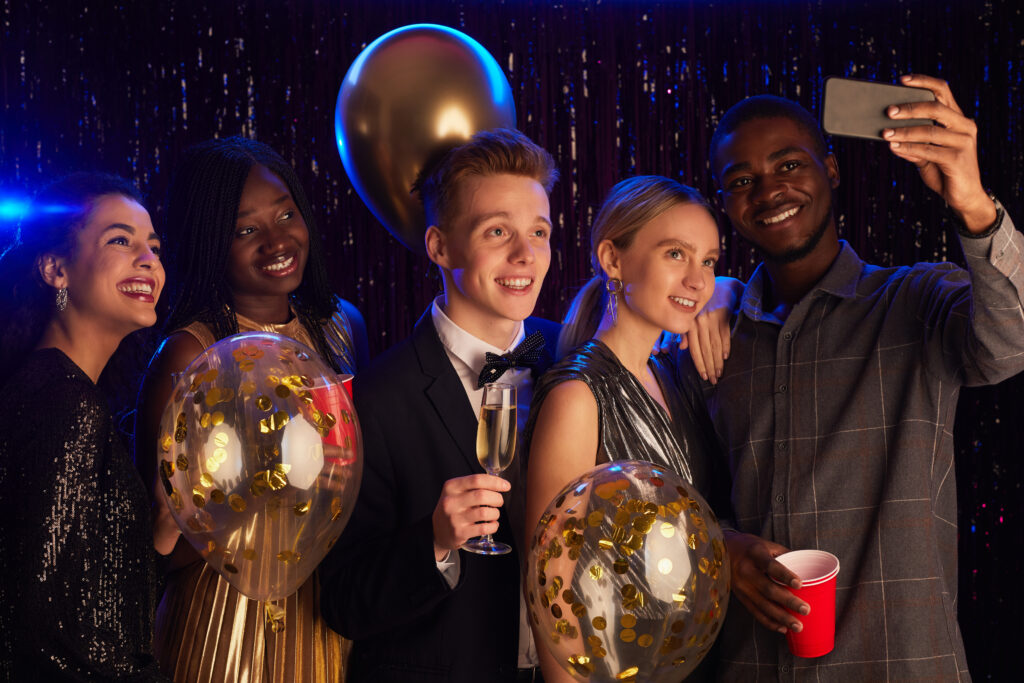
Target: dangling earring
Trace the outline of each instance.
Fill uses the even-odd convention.
[[[617,322],[617,295],[622,292],[623,287],[621,279],[615,278],[609,278],[606,282],[605,287],[608,295],[607,312],[611,319],[613,327]]]
[[[68,292],[67,287],[62,287],[57,290],[56,299],[56,308],[58,312],[62,312],[67,309],[68,299]]]

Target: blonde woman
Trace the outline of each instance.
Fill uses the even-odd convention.
[[[693,365],[668,354],[650,355],[663,330],[685,334],[714,290],[719,246],[717,224],[705,200],[696,190],[665,177],[643,176],[622,181],[613,188],[594,221],[591,234],[593,264],[597,275],[587,283],[574,300],[558,343],[560,354],[568,352],[536,385],[526,437],[529,454],[527,493],[527,539],[531,536],[545,508],[563,486],[597,464],[617,460],[647,460],[670,468],[689,479],[704,496],[709,497],[715,465],[715,443]],[[572,680],[544,648],[540,648],[545,681]],[[547,635],[535,632],[538,643]]]

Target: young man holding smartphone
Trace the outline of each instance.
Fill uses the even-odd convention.
[[[969,680],[956,614],[957,582],[957,517],[952,428],[960,386],[996,383],[1024,369],[1024,241],[1000,206],[983,190],[977,160],[975,123],[964,116],[944,81],[913,74],[902,83],[931,90],[937,100],[889,107],[891,119],[926,118],[941,124],[888,129],[882,134],[894,154],[917,165],[924,183],[947,202],[955,218],[969,270],[944,263],[885,269],[864,263],[837,234],[831,196],[839,184],[839,170],[814,118],[794,102],[768,96],[750,98],[727,111],[713,137],[709,154],[725,210],[737,232],[758,248],[764,260],[744,289],[738,308],[729,358],[708,402],[729,456],[736,530],[727,533],[735,596],[747,608],[730,610],[721,638],[720,674],[723,680],[826,680],[830,681]],[[803,625],[782,608],[805,614],[808,606],[775,582],[798,584],[797,578],[773,558],[788,550],[817,548],[839,556],[835,650],[817,659],[793,658],[779,634]]]
[[[476,439],[486,353],[505,354],[517,363],[501,370],[500,381],[517,385],[519,422],[524,425],[532,390],[532,370],[523,364],[523,350],[553,359],[559,325],[530,317],[550,262],[551,225],[548,195],[558,175],[550,155],[515,130],[482,132],[447,154],[420,187],[429,225],[424,236],[427,255],[441,270],[444,290],[417,323],[411,336],[388,351],[355,378],[353,392],[364,438],[364,470],[360,493],[349,525],[321,568],[322,613],[331,626],[354,641],[347,681],[448,681],[455,682],[535,680],[537,660],[521,606],[520,556],[513,532],[522,527],[519,458],[507,471],[509,480],[485,474],[476,457]],[[468,539],[490,533],[515,549],[502,556],[477,555],[458,550]],[[485,381],[496,381],[496,373],[487,372]],[[508,511],[502,499],[510,491]]]

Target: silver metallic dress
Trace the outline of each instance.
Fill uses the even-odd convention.
[[[625,460],[643,460],[672,469],[691,481],[719,517],[727,517],[729,482],[725,461],[704,402],[700,380],[688,355],[676,353],[651,356],[648,364],[660,387],[669,410],[669,414],[652,398],[632,373],[623,366],[613,352],[602,342],[592,338],[549,369],[535,385],[526,433],[526,453],[536,418],[548,393],[556,386],[566,381],[579,380],[587,384],[595,398],[599,413],[599,446],[595,464]],[[711,653],[687,678],[687,683],[706,683],[714,680],[717,654]]]
[[[576,380],[585,382],[593,394],[599,409],[599,446],[595,464],[621,460],[644,460],[672,469],[691,481],[697,489],[711,504],[715,465],[720,462],[714,432],[701,393],[699,381],[687,358],[681,364],[667,354],[652,356],[648,362],[663,394],[671,416],[651,397],[632,373],[623,366],[615,355],[604,343],[594,339],[583,344],[549,369],[535,386],[526,433],[527,445],[537,416],[548,393],[561,382]]]

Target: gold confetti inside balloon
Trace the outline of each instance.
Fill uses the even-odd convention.
[[[310,575],[339,536],[351,512],[359,487],[362,465],[361,436],[352,401],[337,375],[313,350],[289,338],[268,333],[245,333],[225,338],[204,351],[179,377],[163,416],[158,437],[159,475],[170,509],[183,534],[212,567],[245,596],[258,600],[275,600],[292,594]]]
[[[644,461],[623,461],[599,465],[566,486],[545,510],[530,544],[525,590],[529,615],[542,640],[565,670],[579,680],[602,681],[674,682],[683,680],[708,653],[721,626],[729,598],[730,574],[722,533],[714,514],[692,485],[674,472]]]

